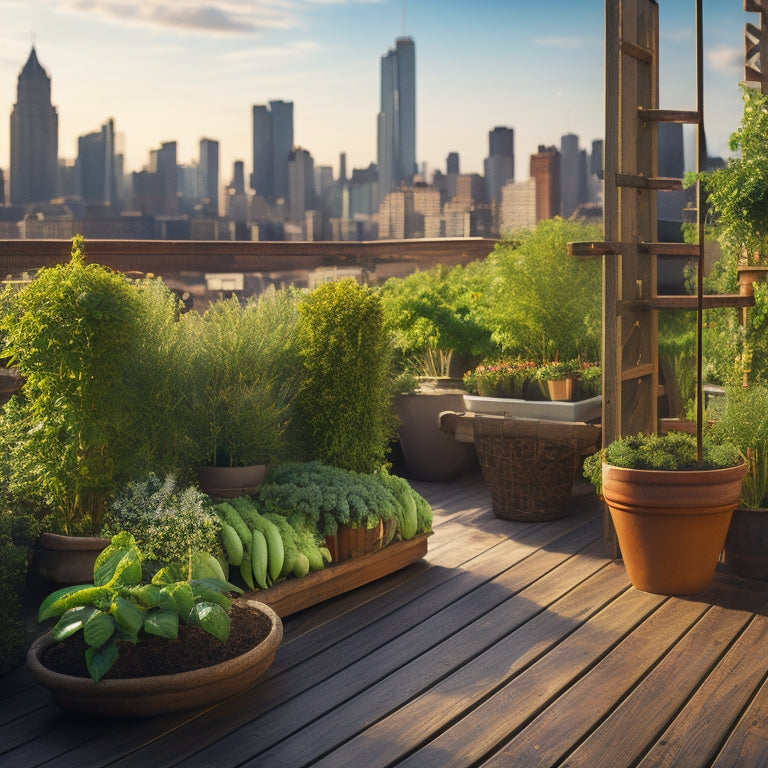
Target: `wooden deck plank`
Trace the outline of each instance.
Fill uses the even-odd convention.
[[[752,610],[759,610],[765,597],[754,592],[740,593],[734,590],[727,594],[731,605],[714,605],[702,618],[638,685],[630,691],[621,703],[603,722],[562,764],[562,768],[579,768],[587,765],[591,768],[617,768],[636,765],[683,706],[696,686],[718,662],[724,651],[750,620]]]
[[[768,768],[768,682],[764,682],[737,723],[733,731],[712,764],[712,768],[731,768],[735,766],[750,766],[750,768]]]

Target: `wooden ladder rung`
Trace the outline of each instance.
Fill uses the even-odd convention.
[[[641,120],[648,122],[681,123],[692,124],[699,124],[701,120],[700,112],[695,110],[678,110],[654,109],[638,107],[638,114]]]
[[[653,297],[648,299],[636,299],[619,301],[618,304],[623,308],[636,311],[669,309],[674,310],[695,310],[698,306],[698,300],[696,296],[686,295],[669,295]],[[753,296],[744,296],[737,294],[719,294],[715,295],[706,295],[702,297],[702,306],[706,309],[732,307],[747,307],[754,306],[755,301]]]
[[[698,257],[700,252],[699,245],[686,243],[672,242],[642,242],[639,247],[647,253],[654,255],[686,256],[693,257]]]
[[[653,51],[626,40],[622,40],[620,44],[620,48],[623,53],[642,62],[651,63],[654,57]]]
[[[629,174],[616,173],[615,182],[618,187],[630,187],[639,189],[660,191],[669,190],[683,190],[682,179],[667,177],[648,177]]]

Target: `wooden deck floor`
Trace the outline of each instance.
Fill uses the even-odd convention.
[[[426,558],[388,577],[285,619],[285,639],[267,676],[250,692],[207,710],[137,721],[89,719],[60,711],[22,668],[0,680],[0,765],[15,768],[30,766],[245,766],[271,768],[325,767],[568,766],[680,766],[729,768],[768,765],[768,658],[767,583],[741,581],[721,569],[711,592],[687,598],[667,598],[638,592],[629,585],[622,563],[610,559],[601,538],[599,507],[589,486],[577,485],[569,517],[549,524],[514,523],[496,518],[490,510],[487,490],[478,474],[450,484],[415,484],[435,508],[435,529]]]

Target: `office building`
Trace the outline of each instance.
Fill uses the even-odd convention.
[[[380,107],[377,124],[377,163],[379,175],[379,200],[383,200],[387,194],[411,183],[416,171],[416,117],[415,52],[414,42],[409,36],[396,39],[396,45],[381,60]]]
[[[559,214],[560,208],[560,154],[556,147],[539,145],[538,152],[530,157],[530,177],[536,181],[535,194],[535,215],[536,221],[553,218]]]
[[[117,183],[115,153],[115,142],[114,121],[110,119],[97,131],[78,138],[78,155],[76,164],[77,188],[79,197],[86,203],[111,207],[117,204]]]
[[[34,46],[19,76],[17,88],[17,99],[10,116],[10,204],[23,204],[47,202],[56,197],[58,184],[58,114],[51,102],[51,81],[44,68],[40,65]]]
[[[314,162],[309,152],[301,147],[296,147],[289,154],[287,166],[288,180],[288,207],[290,220],[295,223],[304,223],[306,212],[315,208],[315,185]]]
[[[211,215],[218,215],[219,207],[219,141],[204,138],[200,140],[199,151],[198,178],[198,198],[203,204],[205,211]]]
[[[288,185],[288,166],[289,156],[293,148],[293,103],[280,100],[273,100],[267,105],[256,105],[252,106],[253,170],[250,179],[250,188],[258,195],[269,201],[287,200],[289,192]]]
[[[489,134],[489,154],[484,163],[484,169],[486,184],[487,199],[492,202],[501,202],[501,191],[505,184],[514,181],[515,172],[514,161],[514,129],[500,126],[496,126]]]

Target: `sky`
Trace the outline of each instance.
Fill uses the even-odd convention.
[[[9,117],[16,101],[18,77],[33,45],[52,82],[52,101],[59,114],[59,157],[75,160],[78,136],[97,131],[108,118],[114,119],[127,171],[141,170],[164,141],[176,141],[178,163],[197,161],[201,137],[219,140],[221,183],[230,183],[234,160],[244,160],[246,176],[251,170],[251,106],[279,99],[294,102],[294,143],[310,151],[316,166],[327,165],[338,175],[340,153],[346,152],[348,173],[376,161],[376,116],[379,109],[380,60],[403,34],[414,39],[416,55],[417,160],[429,174],[444,167],[448,152],[459,152],[461,173],[482,173],[489,132],[497,125],[515,129],[516,179],[528,178],[529,158],[540,144],[559,146],[562,134],[577,134],[584,149],[604,134],[604,0],[0,0],[0,168],[9,168]],[[743,11],[743,0],[703,0],[705,67],[705,126],[709,155],[728,156],[728,137],[738,126],[742,110],[739,82],[744,79],[744,25],[759,24],[759,15]],[[695,109],[695,0],[660,0],[660,107],[671,109]]]

